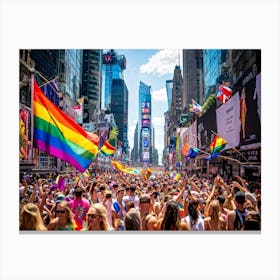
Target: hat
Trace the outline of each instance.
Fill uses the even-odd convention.
[[[238,191],[235,195],[235,197],[236,201],[240,204],[244,204],[245,200],[245,193],[241,191]]]
[[[60,203],[61,201],[65,200],[65,196],[61,194],[57,196],[56,200],[56,204]]]

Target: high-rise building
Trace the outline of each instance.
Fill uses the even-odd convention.
[[[102,90],[102,98],[101,107],[104,108],[111,109],[111,97],[112,85],[113,79],[123,79],[123,72],[126,68],[126,59],[124,55],[118,55],[118,53],[112,49],[102,55],[102,72],[103,77]]]
[[[145,163],[149,163],[151,162],[152,136],[152,127],[151,118],[152,120],[151,113],[152,109],[151,98],[151,87],[140,81],[139,90],[139,158],[141,162]]]
[[[175,125],[179,124],[181,114],[183,113],[183,92],[184,94],[183,87],[183,79],[180,67],[176,65],[174,70],[173,81],[172,97],[171,108],[171,118]]]
[[[60,105],[61,109],[65,112],[76,122],[80,124],[82,123],[82,110],[77,111],[72,106],[76,104],[76,100],[80,97],[80,95],[82,84],[82,55],[83,51],[79,49],[67,49],[65,50],[59,50],[59,66],[58,70],[59,76],[58,80],[59,84],[59,88],[63,98],[63,102]]]
[[[84,114],[83,121],[85,124],[92,120],[92,117],[95,111],[101,110],[101,88],[102,74],[101,76],[102,68],[102,50],[94,49],[89,50],[83,50],[83,58],[82,62],[83,66],[82,71],[82,87],[81,96],[85,97],[84,101],[83,116]]]
[[[203,50],[184,49],[183,52],[183,75],[184,85],[183,104],[184,112],[187,113],[188,111],[189,105],[192,101],[192,99],[199,103],[203,103]]]
[[[207,50],[203,50],[203,65],[204,87],[204,101],[210,95],[214,93],[216,93],[217,87],[217,85],[227,78],[226,76],[222,75],[222,64],[226,62],[227,58],[227,50],[209,49],[205,49]]]
[[[168,109],[169,111],[171,106],[172,100],[172,94],[173,84],[173,80],[166,80],[166,87],[167,97],[168,105]]]
[[[132,150],[131,154],[131,158],[132,164],[133,164],[137,163],[138,159],[138,153],[139,141],[139,137],[138,122],[137,122],[134,133],[134,148]]]
[[[122,152],[124,152],[127,156],[128,154],[128,100],[128,90],[124,80],[122,79],[113,79],[112,81],[111,94],[112,99],[111,108],[111,113],[114,115],[115,121],[119,131],[118,139],[119,141],[118,148],[122,147]]]

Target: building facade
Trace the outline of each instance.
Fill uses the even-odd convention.
[[[123,72],[126,68],[126,59],[124,55],[118,55],[118,53],[114,50],[112,49],[107,52],[102,54],[102,77],[103,75],[102,81],[103,79],[102,88],[102,99],[101,106],[102,108],[111,109],[111,99],[112,83],[114,79],[123,79]]]
[[[151,111],[152,113],[151,92],[151,86],[146,85],[144,82],[140,81],[139,90],[139,150],[139,156],[140,162],[150,164],[152,155],[151,156],[152,150],[152,126],[151,119],[152,121],[152,116]]]

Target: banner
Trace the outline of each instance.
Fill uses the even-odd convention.
[[[206,111],[197,121],[197,126],[198,144],[198,148],[205,151],[205,150],[209,150],[209,144],[214,138],[214,134],[210,130],[217,131],[216,118],[216,104],[215,104]]]
[[[261,83],[260,79],[262,74],[258,74],[257,77],[254,77],[251,79],[243,86],[242,91],[245,95],[245,104],[242,106],[246,106],[246,111],[243,117],[244,119],[244,133],[240,132],[240,146],[246,146],[252,144],[261,142],[261,123],[260,119],[261,113]]]
[[[182,138],[182,142],[183,144],[187,143],[188,144],[192,147],[197,147],[197,121],[194,121],[187,129],[183,131]]]
[[[225,104],[221,106],[216,110],[217,128],[217,133],[227,141],[227,146],[226,144],[225,149],[230,149],[228,148],[239,146],[240,139],[240,135],[241,123],[239,118],[240,114],[239,101],[240,101],[239,94],[238,92],[232,96]]]

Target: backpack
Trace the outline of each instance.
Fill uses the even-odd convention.
[[[248,213],[248,211],[246,208],[244,211],[240,212],[240,211],[236,209],[234,210],[236,214],[236,216],[234,222],[234,230],[243,230],[244,226],[245,219]]]

